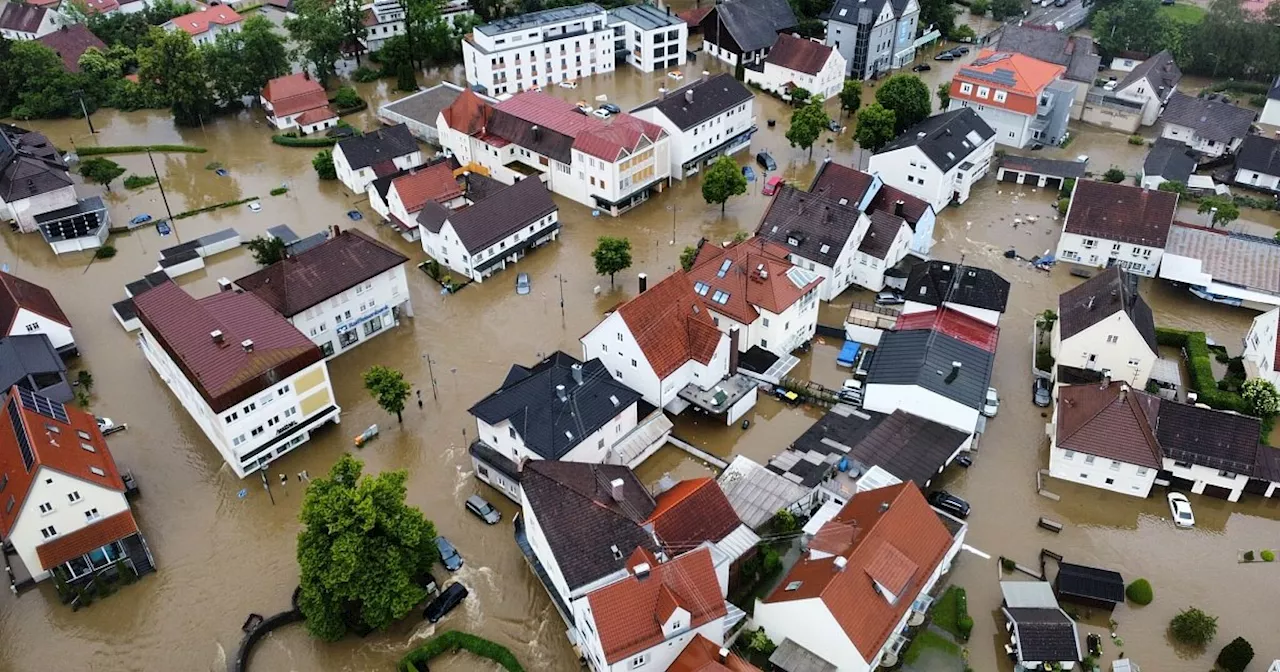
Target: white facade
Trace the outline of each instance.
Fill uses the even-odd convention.
[[[1166,456],[1163,461],[1165,470],[1171,473],[1175,477],[1193,481],[1191,492],[1195,494],[1204,494],[1207,485],[1228,489],[1227,501],[1234,502],[1238,501],[1243,493],[1243,489],[1249,480],[1247,476],[1187,462],[1177,461]],[[1275,488],[1273,484],[1268,490],[1273,492]]]
[[[1124,311],[1119,309],[1115,313],[1064,340],[1061,336],[1061,319],[1054,323],[1051,345],[1051,352],[1057,364],[1102,372],[1113,380],[1126,382],[1135,389],[1144,389],[1149,379],[1151,370],[1158,355],[1150,347]]]
[[[850,277],[853,283],[872,291],[878,292],[884,289],[886,284],[885,272],[893,268],[906,256],[913,238],[911,228],[904,222],[899,228],[884,259],[859,251],[854,252],[853,262],[850,266]]]
[[[395,217],[409,226],[415,226],[417,214],[421,209],[421,204],[413,211],[408,210],[400,194],[400,187],[393,181],[387,191],[386,201],[381,200],[371,182],[366,191],[371,207],[385,218]],[[444,207],[453,210],[469,204],[463,195],[447,201],[437,201]]]
[[[626,63],[645,73],[680,67],[685,63],[688,47],[688,25],[684,21],[676,20],[667,25],[648,27],[637,21],[628,21],[631,12],[647,12],[651,9],[649,5],[630,5],[626,11],[610,13],[609,18],[615,33],[615,50],[626,49]],[[652,9],[656,13],[662,10]]]
[[[607,464],[610,448],[637,426],[637,404],[633,403],[621,411],[609,422],[591,434],[585,437],[558,461],[598,464]],[[545,459],[527,447],[517,428],[507,419],[492,426],[477,417],[477,437],[504,456],[519,464],[526,460]]]
[[[399,318],[412,315],[405,265],[401,264],[288,318],[290,323],[319,346],[327,359],[333,358],[379,335],[399,326]]]
[[[60,353],[75,349],[75,344],[71,327],[43,315],[38,314],[24,307],[20,307],[17,312],[8,336],[40,334],[46,335],[55,349]]]
[[[730,155],[750,147],[750,130],[756,126],[754,98],[723,111],[687,130],[677,127],[656,105],[632,112],[632,115],[660,126],[668,133],[670,176],[681,180],[700,171],[703,165],[712,161],[720,155]],[[703,156],[707,157],[693,162]]]
[[[1244,348],[1243,357],[1249,377],[1261,377],[1280,387],[1280,372],[1276,371],[1276,354],[1277,326],[1280,321],[1280,307],[1257,316],[1244,340]]]
[[[9,203],[0,200],[0,220],[9,219],[17,220],[20,232],[30,233],[38,230],[36,216],[48,212],[74,206],[79,202],[73,185],[68,185],[64,187]]]
[[[272,103],[260,95],[259,100],[267,114],[267,120],[275,128],[279,130],[286,130],[297,127],[303,135],[307,135],[336,126],[339,119],[335,113],[327,118],[301,125],[297,119],[308,111],[300,111],[292,114],[278,116],[274,114]]]
[[[964,100],[952,98],[946,111],[950,111],[966,107],[972,107],[995,132],[995,139],[1000,144],[1020,148],[1024,147],[1032,143],[1031,123],[1035,116],[1016,112],[992,105],[983,105]]]
[[[456,272],[476,282],[480,282],[494,274],[517,262],[531,249],[556,240],[559,232],[558,209],[538,219],[527,223],[527,225],[504,239],[492,243],[482,250],[471,251],[462,243],[451,220],[446,220],[438,233],[433,233],[425,227],[418,226],[423,248],[432,258]],[[531,238],[534,242],[528,247],[521,247]],[[493,262],[493,258],[502,258],[497,262]]]
[[[116,491],[48,467],[41,465],[32,477],[30,489],[7,540],[11,542],[33,579],[40,581],[49,577],[51,568],[44,568],[36,551],[38,546],[79,530],[99,520],[129,510],[129,506],[123,491]],[[51,527],[54,534],[47,535]]]
[[[363,42],[366,49],[371,52],[381,49],[385,42],[393,37],[405,34],[406,30],[405,18],[406,12],[404,5],[398,0],[376,0],[363,7],[373,18],[373,23],[366,23]]]
[[[64,25],[69,25],[73,22],[56,11],[57,5],[47,7],[42,16],[40,23],[34,32],[20,31],[0,27],[0,36],[10,40],[19,41],[24,41],[34,40],[59,30]],[[4,5],[0,3],[0,11],[4,10]]]
[[[944,172],[925,155],[918,146],[909,146],[896,150],[875,154],[870,158],[868,171],[880,175],[886,183],[930,203],[935,211],[940,211],[954,200],[962,204],[968,199],[972,186],[985,176],[989,170],[999,132],[997,128],[997,134],[984,141],[975,133],[970,134],[974,140],[980,141],[967,158],[958,162],[948,171]]]
[[[589,600],[582,599],[574,603],[575,620],[586,628],[578,630],[587,635],[579,640],[588,663],[588,668],[594,672],[631,672],[638,669],[655,670],[667,670],[692,639],[699,634],[718,645],[724,645],[724,623],[722,618],[713,619],[697,628],[689,628],[690,612],[677,606],[662,628],[666,639],[648,649],[631,655],[624,659],[609,663],[606,658],[598,634],[598,628]]]
[[[1262,112],[1257,123],[1274,126],[1280,126],[1280,97],[1268,97]]]
[[[1270,191],[1280,191],[1280,175],[1274,175],[1241,168],[1236,171],[1235,180],[1236,183]]]
[[[192,42],[199,46],[211,45],[215,43],[218,35],[222,33],[232,33],[241,31],[243,20],[237,20],[236,22],[224,25],[211,22],[208,22],[206,30],[198,33],[191,33],[187,31],[191,36]],[[163,25],[167,30],[180,30],[175,23],[184,17],[178,17]],[[216,11],[216,6],[215,8],[207,11]]]
[[[842,89],[846,64],[845,59],[837,49],[832,49],[828,58],[821,69],[816,73],[812,74],[783,67],[765,60],[762,71],[751,68],[744,69],[744,77],[746,82],[782,96],[784,100],[789,100],[789,85],[793,84],[809,91],[816,100],[826,101],[839,94]]]
[[[358,194],[364,194],[369,186],[377,177],[372,165],[354,170],[343,151],[340,143],[333,148],[332,155],[338,179],[352,192]],[[407,170],[421,165],[425,162],[422,151],[418,148],[401,156],[394,157],[393,162],[397,170]]]
[[[1167,91],[1163,99],[1155,90],[1150,81],[1144,77],[1123,88],[1116,90],[1114,95],[1119,98],[1140,104],[1142,107],[1141,126],[1150,126],[1154,124],[1173,90]]]
[[[483,93],[499,97],[614,70],[615,37],[606,12],[595,5],[581,5],[579,11],[550,10],[524,15],[479,27],[462,40],[465,76],[469,85],[481,87]]]
[[[806,258],[795,252],[789,254],[788,259],[795,265],[813,272],[824,279],[819,286],[819,298],[824,301],[832,301],[855,282],[859,275],[855,269],[858,264],[858,248],[870,225],[870,220],[864,213],[859,212],[856,224],[843,246],[838,252],[835,265],[831,266]],[[874,264],[879,264],[880,260],[873,258],[866,264],[874,269]]]
[[[1172,139],[1182,143],[1194,150],[1210,157],[1217,157],[1229,152],[1235,152],[1243,141],[1243,138],[1233,138],[1228,142],[1224,143],[1202,137],[1192,128],[1176,124],[1165,122],[1162,129],[1161,137]]]
[[[640,393],[647,402],[661,408],[679,400],[677,395],[687,384],[694,383],[703,390],[709,390],[728,375],[729,338],[723,335],[709,363],[705,364],[691,359],[663,379],[659,378],[636,341],[625,321],[617,311],[608,316],[582,338],[584,362],[597,357],[614,374],[614,378]]]
[[[139,344],[148,361],[239,478],[243,478],[257,470],[261,462],[275,460],[308,440],[312,430],[327,422],[340,423],[340,408],[336,405],[326,363],[322,360],[220,413],[213,410],[144,325],[139,335]],[[303,426],[288,439],[263,450],[276,436],[295,427]]]
[[[959,402],[917,385],[904,385],[875,383],[865,385],[864,402],[863,407],[868,410],[891,414],[898,409],[908,413],[949,426],[970,434],[975,432],[980,414],[978,409],[969,407]]]
[[[1056,445],[1056,437],[1051,436],[1049,471],[1051,477],[1141,498],[1148,497],[1157,475],[1158,470],[1112,459],[1064,449]],[[1057,413],[1055,409],[1055,422]]]
[[[1147,277],[1155,277],[1163,255],[1163,249],[1159,248],[1081,235],[1064,231],[1059,239],[1056,255],[1059,260],[1069,261],[1078,265],[1105,268],[1111,265],[1117,265],[1128,272]]]
[[[728,334],[735,326],[739,331],[738,350],[744,353],[755,345],[781,356],[786,356],[802,344],[812,339],[816,332],[818,305],[817,297],[820,287],[815,287],[779,315],[755,305],[759,317],[749,325],[745,325],[722,313],[711,310],[713,320],[721,332]]]

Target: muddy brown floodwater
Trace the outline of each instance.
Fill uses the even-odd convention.
[[[131,425],[110,440],[115,458],[137,476],[143,492],[135,511],[158,562],[159,572],[80,613],[61,607],[48,583],[18,598],[0,594],[0,670],[62,669],[127,670],[224,669],[247,613],[283,610],[298,579],[294,553],[301,488],[273,486],[274,506],[256,480],[236,480],[112,317],[109,304],[123,298],[123,284],[155,268],[158,249],[232,225],[248,238],[283,223],[304,236],[334,224],[349,226],[345,210],[368,207],[333,183],[318,183],[310,164],[314,150],[275,147],[258,112],[220,118],[196,129],[175,129],[164,112],[96,113],[96,138],[75,120],[26,123],[63,147],[178,142],[209,147],[208,154],[157,154],[156,162],[174,212],[254,195],[264,198],[261,213],[235,208],[181,220],[167,239],[148,228],[113,238],[117,257],[91,263],[87,254],[55,258],[38,236],[0,235],[0,257],[14,273],[53,289],[75,326],[84,366],[96,377],[93,411]],[[273,472],[324,474],[360,429],[378,422],[384,433],[358,454],[370,472],[401,468],[409,471],[408,496],[456,544],[468,562],[457,575],[473,596],[440,626],[480,633],[510,647],[529,669],[568,670],[577,667],[556,612],[520,557],[507,524],[486,527],[462,511],[464,497],[479,492],[497,504],[509,521],[516,507],[473,480],[465,444],[475,425],[465,409],[500,383],[512,362],[529,363],[556,349],[580,353],[579,338],[611,307],[633,295],[638,271],[660,278],[677,266],[679,250],[703,236],[722,241],[740,229],[753,229],[767,203],[755,184],[721,213],[703,202],[697,181],[678,185],[620,219],[592,218],[587,208],[561,200],[562,237],[519,263],[534,281],[531,295],[516,296],[511,272],[445,297],[424,276],[410,283],[416,315],[396,331],[329,364],[344,421],[274,465]],[[1053,246],[1058,229],[1049,194],[985,181],[965,206],[941,214],[936,256],[993,267],[1014,283],[994,377],[1006,400],[983,440],[974,468],[948,476],[946,486],[973,502],[971,546],[1031,563],[1041,547],[1153,581],[1158,599],[1150,607],[1116,611],[1126,650],[1150,670],[1200,672],[1208,663],[1167,645],[1163,628],[1175,610],[1194,603],[1219,616],[1221,639],[1242,635],[1254,642],[1260,660],[1280,656],[1275,635],[1276,582],[1269,566],[1235,565],[1235,549],[1280,546],[1280,502],[1253,497],[1238,505],[1195,497],[1199,527],[1175,532],[1159,496],[1143,501],[1054,482],[1058,504],[1035,495],[1033,474],[1046,462],[1045,416],[1027,400],[1031,316],[1055,304],[1058,293],[1076,282],[1061,268],[1048,275],[1002,258],[1010,245],[1028,257]],[[255,655],[252,669],[322,671],[388,669],[409,648],[436,630],[411,616],[385,633],[326,645],[309,639],[301,627],[286,628],[265,639]],[[820,414],[812,409],[784,407],[763,396],[746,431],[680,417],[677,433],[723,456],[741,452],[763,462],[797,437]],[[967,553],[951,578],[967,588],[977,623],[970,649],[974,670],[1008,669],[998,641],[996,563]],[[1252,317],[1250,312],[1207,304],[1163,285],[1143,283],[1160,324],[1200,328],[1235,350]],[[399,428],[363,393],[358,374],[374,363],[402,369],[427,401],[424,410],[410,408]],[[806,184],[817,166],[783,139],[788,114],[778,101],[758,97],[759,134],[752,148],[772,150],[787,176]],[[669,79],[623,71],[586,80],[577,91],[552,89],[559,96],[588,99],[603,92],[626,108],[651,96]],[[617,289],[595,274],[588,254],[598,235],[626,235],[634,245],[634,267],[619,276]],[[249,254],[239,250],[214,257],[206,269],[178,281],[197,296],[213,293],[219,277],[237,278],[255,268]],[[1068,155],[1082,150],[1135,171],[1142,158],[1120,136],[1081,128]],[[108,199],[117,222],[144,212],[160,218],[164,211],[157,188],[127,193],[118,186]],[[708,473],[682,453],[662,451],[639,469],[646,482]],[[833,362],[839,343],[819,343],[797,371],[830,383],[841,377]],[[815,146],[814,155],[848,163],[860,158],[848,135]],[[420,261],[424,252],[366,219],[355,225]],[[822,310],[824,323],[840,324],[853,294]],[[1067,523],[1061,536],[1035,530],[1040,514]],[[358,86],[375,107],[388,95],[386,83]],[[146,155],[114,157],[132,172],[149,173]],[[485,669],[473,660],[457,657],[434,666],[442,670]],[[928,80],[941,81],[959,65],[937,63]],[[206,167],[216,160],[231,172],[221,178]],[[555,274],[565,277],[563,318]],[[1029,215],[1039,220],[1013,229],[1013,219]],[[289,194],[271,198],[266,192],[283,183]],[[375,124],[368,111],[353,123]],[[685,66],[691,78],[705,65]]]

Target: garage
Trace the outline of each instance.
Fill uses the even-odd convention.
[[[1224,487],[1206,484],[1204,491],[1202,494],[1206,496],[1225,500],[1229,498],[1233,490]]]
[[[1083,176],[1086,168],[1086,161],[1083,157],[1079,160],[1070,161],[1047,159],[1037,157],[1015,156],[1005,154],[997,160],[997,181],[1048,189],[1060,189],[1066,179],[1078,179]]]
[[[1045,178],[1044,184],[1044,188],[1057,191],[1061,188],[1063,180],[1059,177],[1050,176]]]
[[[1019,178],[1022,174],[1011,170],[1009,171],[1002,171],[999,176],[1001,181],[1009,183],[1019,183]]]
[[[1250,479],[1243,488],[1243,492],[1245,493],[1265,496],[1270,484],[1268,481],[1259,479]]]

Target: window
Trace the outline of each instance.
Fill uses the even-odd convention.
[[[1005,102],[1007,98],[1007,94],[1005,91],[997,90],[994,94],[993,98],[995,103],[1001,103]]]
[[[637,360],[633,359],[631,361],[633,368],[638,368],[638,365]]]
[[[102,469],[98,467],[90,467],[90,472],[98,476],[105,477],[106,475]]]
[[[1108,478],[1104,480],[1107,485],[1113,485],[1115,481],[1114,482],[1114,478]]]
[[[54,510],[53,504],[46,502],[39,505],[39,509],[42,514],[48,514]]]
[[[990,91],[989,87],[983,86],[979,86],[977,90],[977,97],[985,99],[989,97]]]
[[[1117,254],[1120,252],[1121,248],[1121,243],[1113,243],[1112,248],[1112,252],[1113,254]]]
[[[1113,471],[1119,471],[1121,465],[1120,461],[1112,460],[1109,468]]]
[[[1128,365],[1132,367],[1136,367],[1139,366],[1139,360],[1136,358],[1130,358],[1128,361]]]
[[[1109,344],[1113,344],[1118,342],[1118,335],[1108,335],[1106,341]]]
[[[701,296],[706,296],[710,288],[709,285],[701,281],[695,282],[695,292]]]
[[[721,290],[718,290],[713,294],[712,299],[713,301],[722,305],[727,304],[730,294]]]
[[[973,90],[973,85],[969,83],[961,83],[960,88],[960,94],[971,94]]]
[[[40,530],[43,538],[47,539],[57,535],[57,532],[54,526],[49,526]]]
[[[97,508],[93,508],[84,512],[86,522],[92,522],[102,517]]]
[[[1085,458],[1085,464],[1090,465],[1094,464],[1095,458],[1095,457],[1091,455],[1087,455]]]
[[[766,348],[767,350],[768,344],[768,343],[766,339],[761,339],[760,344],[762,348]]]
[[[1148,468],[1144,467],[1139,467],[1136,472],[1136,476],[1143,477],[1148,473]]]
[[[261,425],[251,430],[251,436],[255,437],[263,433],[264,427]]]
[[[1086,249],[1095,249],[1097,241],[1093,239],[1086,239],[1082,242],[1082,246]]]
[[[74,503],[81,500],[81,496],[77,491],[73,491],[70,493],[68,493],[67,497],[70,503]]]
[[[1069,460],[1073,460],[1075,455],[1074,451],[1068,450],[1064,452],[1064,459]]]
[[[762,323],[765,328],[769,327],[770,323],[768,317],[764,317]]]
[[[33,332],[39,329],[39,323],[32,323],[25,326],[26,332]]]
[[[1218,471],[1218,476],[1225,478],[1229,480],[1233,480],[1238,476],[1234,473],[1223,470]]]
[[[513,425],[512,427],[509,427],[509,434],[510,438],[515,439],[516,437],[516,432]]]
[[[621,342],[623,341],[623,337],[621,333],[620,332],[616,334],[616,337],[619,342]]]
[[[642,654],[635,656],[630,660],[629,665],[632,669],[638,668],[643,666],[647,664],[648,658],[646,654]]]

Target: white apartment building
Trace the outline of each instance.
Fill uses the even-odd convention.
[[[1244,339],[1244,347],[1243,358],[1248,378],[1262,377],[1280,388],[1280,353],[1277,349],[1278,322],[1280,324],[1280,308],[1275,308],[1256,317]]]
[[[142,326],[138,341],[144,356],[237,476],[243,478],[276,460],[308,440],[312,432],[325,423],[339,423],[341,410],[336,404],[327,368],[320,348],[290,324],[254,293],[225,291],[197,300],[169,281],[132,298]]]
[[[1067,127],[1079,84],[1061,79],[1066,73],[1066,67],[1045,62],[1017,52],[1000,52],[984,49],[970,65],[961,66],[951,83],[949,111],[967,107],[975,110],[996,133],[996,142],[1018,148],[1035,144],[1060,145],[1069,134]]]
[[[423,165],[425,161],[423,153],[405,123],[340,140],[331,152],[338,179],[353,193],[364,194],[375,179]]]
[[[0,321],[9,325],[6,336],[44,334],[59,354],[65,358],[78,354],[70,321],[50,291],[45,288],[5,272],[0,272],[0,294],[5,300],[0,303]]]
[[[792,88],[802,88],[811,94],[810,100],[826,101],[839,94],[842,89],[846,66],[845,59],[838,50],[819,41],[780,33],[762,64],[752,64],[744,70],[744,80],[790,101]]]
[[[1158,270],[1178,204],[1178,194],[1133,186],[1081,179],[1076,183],[1056,251],[1057,259],[1079,265],[1100,268],[1115,266],[1144,277],[1154,277]]]
[[[376,0],[371,3],[363,6],[365,33],[362,43],[367,51],[372,52],[380,50],[386,41],[396,36],[405,34],[406,9],[400,0]]]
[[[627,5],[608,11],[608,24],[614,31],[616,52],[621,53],[625,50],[626,62],[642,72],[677,68],[684,64],[687,53],[688,27],[687,23],[673,14],[669,5],[664,11],[653,4],[644,3]]]
[[[1099,372],[1112,380],[1125,382],[1136,389],[1145,389],[1158,353],[1153,315],[1150,308],[1138,293],[1135,278],[1115,266],[1059,296],[1058,319],[1054,324],[1051,340],[1051,352],[1056,364]]]
[[[1233,105],[1217,94],[1210,94],[1202,98],[1188,95],[1175,91],[1168,99],[1159,120],[1164,123],[1160,136],[1182,142],[1192,149],[1209,157],[1216,157],[1236,151],[1249,133],[1258,114],[1252,110]]]
[[[496,98],[614,70],[615,34],[605,10],[592,2],[582,5],[544,10],[501,19],[475,28],[462,42],[465,75],[468,83],[483,93]]]
[[[669,143],[670,173],[672,178],[681,179],[697,173],[723,155],[731,155],[748,148],[752,137],[757,129],[753,93],[728,73],[722,73],[695,81],[648,102],[631,112],[633,116],[662,127],[671,139]]]
[[[196,45],[212,45],[216,40],[218,35],[225,32],[239,32],[243,25],[243,19],[236,11],[225,5],[218,5],[209,7],[193,13],[171,19],[162,26],[165,30],[180,30],[189,34]]]
[[[869,172],[880,175],[885,183],[926,201],[938,212],[953,202],[961,205],[967,200],[974,185],[989,172],[996,142],[995,131],[971,108],[960,108],[930,117],[912,127],[871,157],[868,168]]]

